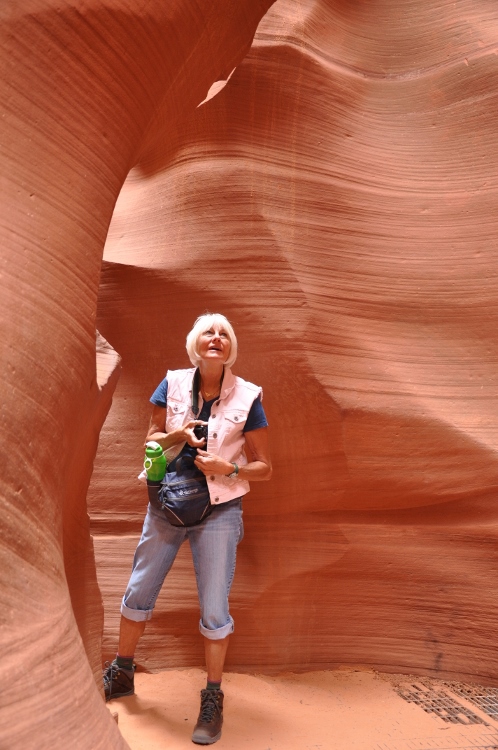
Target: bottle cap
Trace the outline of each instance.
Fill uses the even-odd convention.
[[[163,450],[161,446],[155,441],[150,441],[146,443],[146,447],[145,452],[148,457],[157,457],[163,455]]]

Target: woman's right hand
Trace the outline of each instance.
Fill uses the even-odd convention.
[[[198,438],[195,434],[194,430],[196,426],[207,426],[209,423],[201,420],[189,420],[181,429],[184,435],[185,441],[191,446],[197,448],[204,446],[206,442],[205,438]]]
[[[181,427],[169,433],[165,433],[166,411],[164,408],[154,405],[153,408],[149,428],[145,442],[153,440],[159,443],[164,450],[181,443],[187,442],[191,446],[196,448],[203,447],[206,443],[205,438],[197,438],[194,432],[194,428],[199,425],[207,425],[208,423],[201,420],[191,420]]]

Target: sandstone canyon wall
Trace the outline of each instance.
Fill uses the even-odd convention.
[[[228,660],[231,669],[300,669],[359,663],[387,669],[465,677],[496,683],[496,490],[498,482],[496,419],[496,204],[497,194],[496,101],[498,10],[486,0],[372,0],[197,1],[75,0],[5,0],[1,10],[2,386],[2,579],[0,746],[10,748],[125,748],[98,692],[102,607],[93,564],[94,546],[107,618],[104,643],[108,656],[115,649],[116,613],[145,507],[143,488],[136,482],[149,410],[147,399],[166,368],[185,365],[184,337],[195,316],[206,308],[224,311],[235,323],[241,350],[236,372],[264,386],[276,469],[271,484],[255,485],[245,504],[246,531],[231,603],[237,626]],[[194,582],[186,549],[168,580],[138,656],[143,667],[154,668],[202,663]],[[102,422],[123,368],[101,438],[89,499],[95,538],[91,541],[84,498]],[[212,83],[228,79],[226,86],[199,107]]]
[[[0,700],[0,747],[12,750],[127,747],[104,704],[101,683],[102,599],[97,585],[93,547],[85,501],[99,434],[119,375],[119,352],[96,333],[95,320],[103,249],[114,206],[124,180],[147,144],[147,134],[159,111],[164,134],[198,105],[214,82],[227,76],[246,54],[259,21],[272,2],[254,0],[250,2],[161,0],[142,3],[131,0],[5,0],[0,9],[0,150],[2,163],[1,198],[1,300],[2,404],[0,433],[2,450],[0,506],[2,522],[0,595],[3,606],[0,631],[2,696]]]
[[[99,575],[106,608],[105,654],[115,650],[119,606],[146,505],[144,490],[136,481],[149,414],[148,398],[167,368],[187,365],[183,341],[195,317],[206,309],[222,311],[235,323],[241,349],[235,372],[264,386],[275,468],[271,484],[255,484],[245,502],[246,538],[241,546],[232,600],[236,628],[228,658],[229,669],[240,670],[310,669],[345,663],[496,682],[497,450],[497,291],[496,266],[498,10],[490,2],[277,0],[260,24],[251,50],[222,89],[187,118],[166,130],[167,107],[158,113],[139,161],[126,180],[115,210],[105,250],[97,326],[123,358],[123,371],[102,436],[90,496]],[[138,662],[149,670],[202,663],[195,584],[186,548],[166,583],[139,650]],[[116,445],[121,452],[120,474],[111,481]]]

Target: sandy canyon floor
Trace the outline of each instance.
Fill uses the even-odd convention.
[[[216,745],[217,750],[412,750],[498,750],[498,688],[487,688],[397,675],[385,675],[369,671],[342,670],[272,676],[226,673],[223,683],[225,702],[223,737]],[[136,673],[136,695],[107,703],[109,710],[117,714],[119,728],[132,750],[176,750],[193,748],[190,737],[197,716],[200,688],[204,686],[205,675],[200,669],[169,670],[157,674]]]

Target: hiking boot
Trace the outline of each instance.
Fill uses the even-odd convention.
[[[105,668],[103,671],[103,677],[105,697],[106,701],[134,694],[134,675],[135,667],[131,670],[119,668],[115,660],[111,663],[105,661]]]
[[[199,716],[192,737],[192,741],[197,744],[206,745],[211,744],[220,739],[223,720],[223,703],[224,695],[221,690],[213,690],[203,689],[201,692],[201,703]]]

